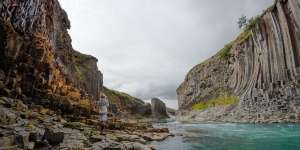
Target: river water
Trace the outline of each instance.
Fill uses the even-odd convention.
[[[153,143],[156,149],[161,150],[300,150],[300,124],[247,124],[225,123],[180,123],[173,121],[175,122],[159,123],[155,124],[156,127],[168,127],[172,133],[176,133],[176,137],[171,137],[166,140],[161,142],[157,142]]]

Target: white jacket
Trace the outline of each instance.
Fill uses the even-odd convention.
[[[100,113],[107,113],[108,111],[109,103],[107,99],[105,98],[100,98],[98,102],[97,100],[97,105],[98,105],[100,109]]]

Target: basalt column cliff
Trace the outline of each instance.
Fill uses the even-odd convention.
[[[91,104],[98,97],[102,87],[102,75],[97,66],[97,59],[91,56],[82,54],[73,49],[71,43],[71,39],[67,31],[71,27],[66,12],[60,6],[57,0],[1,0],[0,3],[0,95],[10,97],[19,98],[25,101],[37,103],[57,109],[58,108],[63,112],[73,113],[74,112],[85,115],[90,112]]]
[[[177,90],[180,109],[178,116],[181,119],[204,120],[230,121],[239,122],[300,122],[300,0],[278,0],[260,16],[252,19],[241,35],[235,40],[226,46],[216,55],[195,67],[189,72],[184,81]]]

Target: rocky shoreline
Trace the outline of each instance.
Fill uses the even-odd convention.
[[[238,123],[299,123],[299,119],[289,116],[291,115],[285,114],[278,114],[268,117],[261,118],[253,117],[246,117],[239,115],[230,113],[232,106],[221,106],[219,107],[213,107],[202,111],[194,110],[181,110],[176,113],[176,119],[181,122],[217,122]]]
[[[10,150],[19,149],[92,149],[113,149],[128,150],[126,149],[135,150],[149,150],[154,148],[151,144],[152,141],[160,141],[174,135],[166,128],[157,129],[152,126],[150,122],[139,122],[136,120],[123,120],[116,118],[110,120],[105,135],[101,135],[97,127],[97,119],[82,118],[77,118],[60,115],[51,110],[38,105],[26,105],[21,100],[4,97],[0,97],[0,149]],[[97,118],[97,116],[93,116],[92,118]]]

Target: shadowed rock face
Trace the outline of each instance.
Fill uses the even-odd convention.
[[[149,104],[147,104],[143,101],[137,98],[131,96],[125,93],[124,93],[109,89],[105,87],[103,89],[104,94],[108,97],[108,99],[110,102],[109,111],[115,115],[115,116],[122,117],[126,117],[126,118],[130,117],[134,118],[135,117],[151,117],[151,105]]]
[[[197,103],[208,101],[217,97],[225,93],[238,96],[240,100],[239,104],[231,106],[220,112],[215,109],[209,109],[195,114],[199,119],[228,121],[247,122],[254,122],[258,121],[265,122],[273,121],[300,122],[300,33],[299,29],[300,23],[300,1],[296,0],[278,0],[272,7],[268,9],[254,25],[247,35],[242,40],[240,39],[233,42],[229,58],[223,59],[218,54],[192,69],[187,75],[185,80],[177,90],[179,104],[181,112],[179,116],[187,115],[191,110],[191,106]]]
[[[167,115],[167,110],[166,106],[164,102],[157,98],[153,98],[151,99],[151,103],[152,117],[154,118],[161,119],[165,118],[169,118],[168,113]]]
[[[82,54],[73,49],[71,43],[71,39],[67,31],[71,27],[66,12],[60,6],[57,0],[28,0],[24,1],[18,0],[1,0],[0,5],[0,87],[1,85],[0,94],[12,97],[18,97],[22,99],[56,108],[62,108],[62,112],[72,112],[77,110],[75,108],[88,108],[84,110],[78,110],[82,114],[87,114],[92,105],[93,101],[98,98],[98,94],[102,87],[102,75],[97,66],[97,59],[91,56]]]

